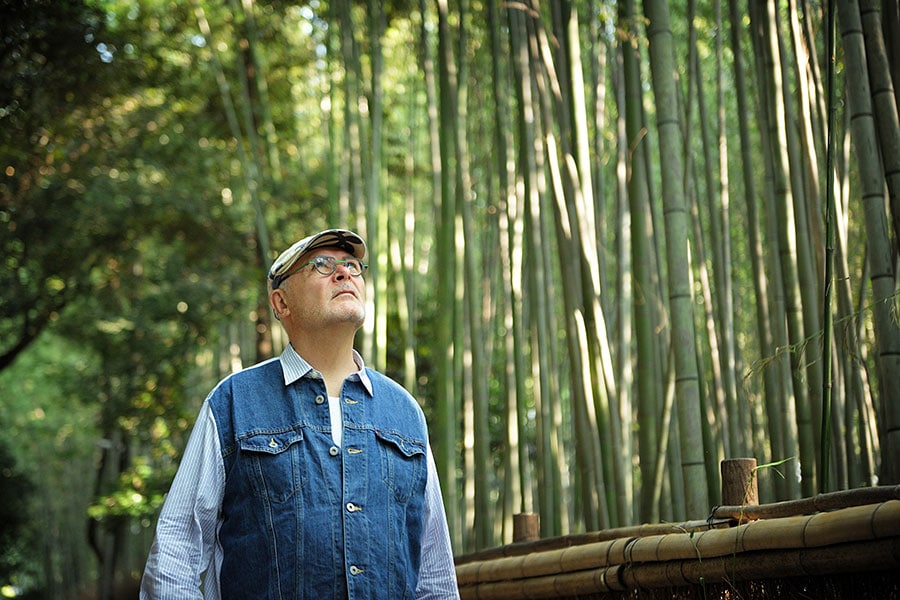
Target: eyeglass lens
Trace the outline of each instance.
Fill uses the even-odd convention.
[[[361,275],[363,271],[363,267],[360,262],[354,259],[350,259],[342,260],[331,257],[317,257],[308,263],[313,265],[317,272],[324,276],[330,276],[335,272],[338,264],[345,265],[351,276],[357,276]]]

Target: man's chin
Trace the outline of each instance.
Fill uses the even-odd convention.
[[[362,309],[355,311],[351,311],[349,310],[341,313],[341,319],[342,321],[356,325],[357,327],[361,327],[365,320],[365,311]]]

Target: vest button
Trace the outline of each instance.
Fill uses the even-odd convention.
[[[362,510],[360,507],[349,501],[346,505],[346,510],[351,513],[356,512]]]
[[[351,575],[358,575],[360,574],[364,571],[358,567],[354,565],[350,567],[349,571]]]
[[[315,397],[315,404],[320,405],[324,404],[325,400],[324,396],[320,394]]]
[[[336,456],[339,454],[340,450],[336,446],[332,446],[329,450],[329,454],[332,456]]]

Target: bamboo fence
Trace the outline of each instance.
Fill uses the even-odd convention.
[[[572,537],[517,544],[457,559],[457,575],[462,599],[496,600],[603,597],[604,592],[635,597],[634,591],[783,578],[884,571],[896,597],[900,584],[900,485],[821,495],[807,500],[750,507],[716,507],[708,521],[625,528]]]

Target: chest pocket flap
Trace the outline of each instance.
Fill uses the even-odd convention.
[[[248,452],[258,452],[272,454],[279,454],[289,449],[291,445],[303,440],[302,432],[291,430],[286,432],[270,433],[259,433],[239,440],[239,446],[241,451]]]
[[[305,478],[302,458],[303,436],[301,431],[290,430],[285,432],[262,432],[244,438],[238,441],[241,467],[239,473],[245,478],[253,494],[277,502],[283,502],[289,499],[302,485]]]
[[[404,436],[394,431],[375,430],[376,437],[379,442],[382,467],[382,476],[385,483],[393,492],[398,500],[402,502],[408,501],[412,494],[419,493],[424,489],[426,477],[426,447],[425,442]]]

